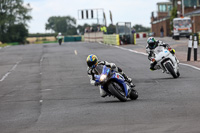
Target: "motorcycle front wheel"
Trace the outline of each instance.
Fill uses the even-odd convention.
[[[110,92],[122,102],[126,102],[127,100],[124,90],[118,83],[114,82],[110,82],[110,84],[108,86]]]
[[[172,65],[168,62],[165,64],[165,66],[170,73],[173,77],[173,78],[177,78],[178,77],[175,72]]]

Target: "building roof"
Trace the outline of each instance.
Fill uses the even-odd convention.
[[[158,2],[157,5],[164,4],[172,4],[172,2]]]
[[[185,16],[189,16],[200,15],[200,10],[196,10],[192,12],[190,12],[184,15]]]

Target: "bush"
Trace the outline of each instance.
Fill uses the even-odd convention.
[[[28,35],[28,31],[24,25],[22,24],[15,24],[17,25],[13,25],[9,26],[7,31],[5,34],[4,33],[1,41],[4,43],[8,43],[13,42],[23,43],[24,45],[25,41],[25,40]]]

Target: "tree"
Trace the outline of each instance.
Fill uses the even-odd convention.
[[[55,32],[59,32],[63,33],[67,35],[72,35],[77,34],[76,27],[76,19],[72,17],[68,16],[62,16],[64,17],[58,16],[53,16],[49,18],[47,23],[46,24],[45,28],[47,29],[45,30],[53,30]]]
[[[30,4],[25,5],[23,4],[23,0],[1,0],[0,3],[0,41],[5,42],[17,41],[20,40],[20,43],[24,42],[27,35],[26,33],[27,31],[26,26],[27,28],[27,21],[31,20],[32,17],[29,14],[29,13],[32,9],[30,8]],[[16,36],[12,34],[16,34],[20,35],[16,40],[11,36]],[[15,30],[15,32],[10,32],[17,28],[21,28],[23,29]],[[23,34],[20,32],[24,31],[25,33]]]
[[[177,8],[175,7],[171,10],[170,23],[171,30],[173,30],[173,19],[177,17]]]
[[[150,28],[149,27],[145,27],[141,25],[137,24],[132,27],[134,28],[136,32],[149,32],[150,30]]]
[[[83,25],[78,25],[77,28],[82,35],[85,33],[85,28],[90,27],[90,25],[86,23],[82,26]]]
[[[110,24],[107,28],[107,32],[108,34],[112,34],[116,33],[116,26],[112,24]]]

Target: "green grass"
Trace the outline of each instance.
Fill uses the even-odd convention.
[[[0,44],[0,47],[4,47],[10,45],[8,44]]]

